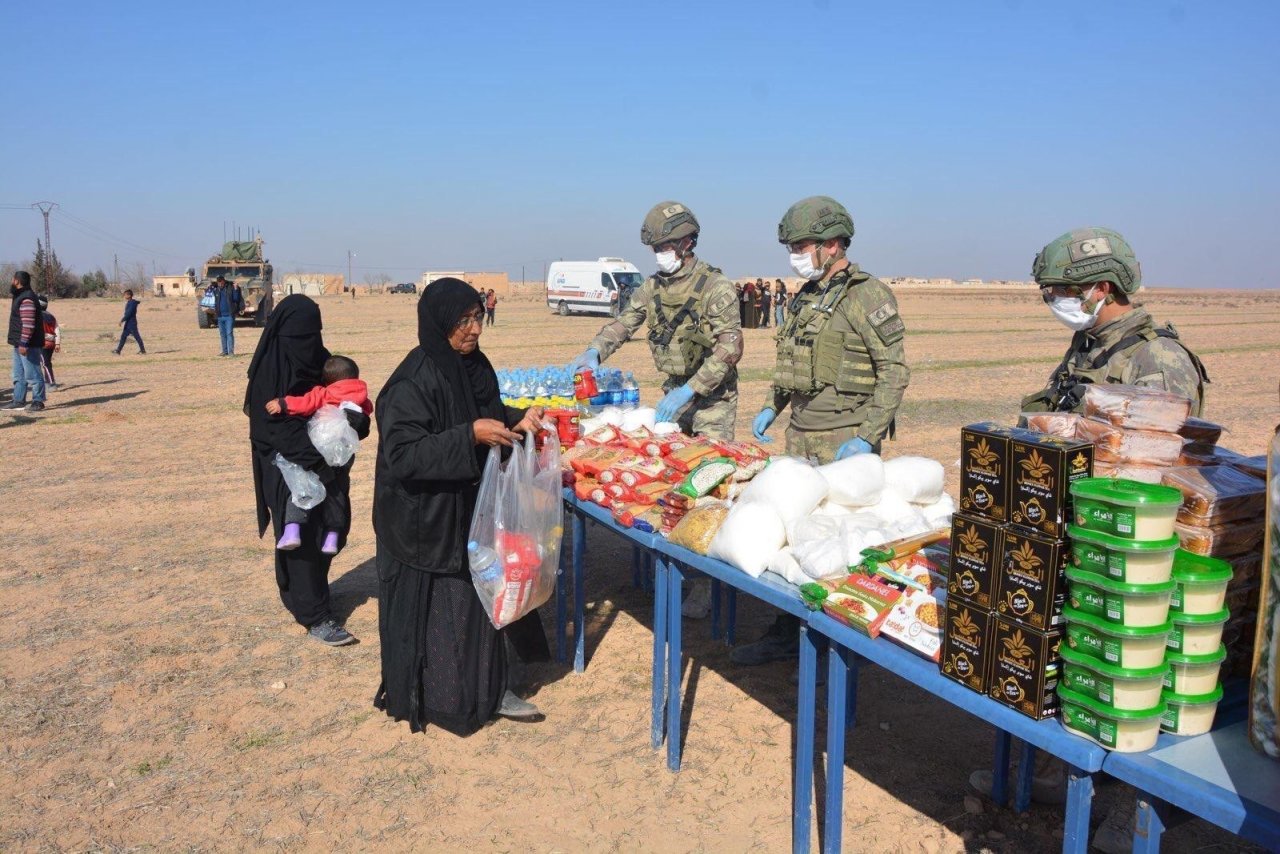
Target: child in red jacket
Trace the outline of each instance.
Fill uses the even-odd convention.
[[[368,396],[368,385],[359,378],[359,370],[354,360],[347,357],[334,355],[325,362],[322,377],[323,385],[317,385],[304,395],[283,397],[266,402],[265,408],[269,414],[310,418],[325,407],[358,411],[370,416],[374,408]],[[327,493],[320,505],[325,532],[325,537],[321,550],[325,554],[337,554],[341,531],[350,523],[350,496]],[[292,550],[301,546],[301,527],[308,520],[310,511],[299,507],[292,498],[286,505],[284,530],[276,546],[277,550]],[[343,465],[351,466],[353,457]]]

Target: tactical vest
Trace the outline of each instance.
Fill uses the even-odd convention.
[[[650,312],[650,329],[648,337],[655,365],[659,371],[673,377],[688,377],[696,373],[711,351],[714,345],[704,313],[703,294],[710,276],[720,271],[708,266],[697,278],[690,290],[658,286],[653,288],[654,294]]]
[[[859,272],[832,282],[825,291],[813,298],[802,293],[796,300],[792,311],[777,334],[777,359],[773,379],[774,387],[807,395],[813,395],[833,385],[838,393],[871,395],[875,387],[875,369],[868,349],[861,335],[855,331],[841,332],[830,329],[833,315],[853,287],[870,278],[869,274]]]

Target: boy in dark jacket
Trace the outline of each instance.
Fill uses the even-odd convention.
[[[122,331],[118,346],[112,351],[119,356],[128,337],[133,335],[138,345],[140,354],[146,354],[145,347],[138,328],[137,319],[137,310],[140,302],[135,299],[132,290],[125,290],[124,295],[126,299],[123,316],[118,324],[122,327]]]

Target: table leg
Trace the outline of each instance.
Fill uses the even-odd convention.
[[[842,819],[845,748],[845,733],[851,726],[849,720],[855,712],[856,698],[850,688],[856,688],[856,656],[851,650],[839,644],[829,643],[828,666],[826,785],[823,848],[827,852],[840,852],[842,845]]]
[[[642,570],[642,586],[645,592],[650,593],[654,592],[654,556],[647,551],[644,552]]]
[[[725,636],[726,645],[733,646],[736,642],[736,622],[737,600],[737,590],[731,587],[728,591],[727,614],[727,624]]]
[[[845,730],[854,728],[856,721],[856,711],[859,673],[860,669],[860,656],[848,649],[848,656],[846,662],[847,670],[846,701],[846,717]]]
[[[713,640],[718,640],[721,636],[721,583],[719,579],[712,579],[710,587],[711,593],[711,636]]]
[[[667,651],[667,605],[666,596],[667,574],[665,561],[660,558],[655,561],[655,579],[656,593],[654,602],[653,643],[651,746],[656,750],[662,742],[664,729],[663,722],[664,691],[666,679],[665,662]]]
[[[579,516],[575,518],[573,551],[574,555],[574,671],[579,673],[585,670],[585,565],[586,531],[585,521]]]
[[[992,800],[999,806],[1004,806],[1008,798],[1007,788],[1011,739],[1010,732],[998,729],[996,737],[995,750],[993,769]]]
[[[632,559],[633,587],[638,589],[642,587],[642,565],[641,550],[638,545],[632,545]]]
[[[576,561],[576,554],[571,558],[569,549],[565,549],[562,544],[560,564],[557,571],[556,586],[555,625],[556,659],[559,664],[565,662],[567,654],[567,601],[569,577],[572,571],[566,573],[566,562],[572,559]],[[571,511],[570,527],[577,524],[577,514]]]
[[[1036,748],[1031,743],[1023,741],[1021,745],[1020,762],[1015,787],[1014,807],[1016,812],[1026,812],[1030,805],[1031,799],[1031,791],[1035,768]]]
[[[1132,851],[1136,854],[1159,854],[1163,832],[1169,827],[1171,810],[1168,804],[1163,801],[1140,792],[1137,801],[1135,828]]]
[[[1067,764],[1067,796],[1064,827],[1063,850],[1066,854],[1083,854],[1088,850],[1091,803],[1093,795],[1093,775]],[[1135,834],[1135,846],[1138,838]]]
[[[680,767],[682,746],[680,736],[681,715],[682,649],[681,633],[682,629],[681,601],[683,578],[683,571],[679,564],[669,560],[666,564],[667,634],[667,762],[669,770],[678,771]]]
[[[816,678],[818,645],[826,640],[820,633],[811,631],[802,623],[799,629],[799,653],[798,696],[793,803],[793,852],[808,852],[810,845],[810,821],[813,785],[813,761],[816,711]]]

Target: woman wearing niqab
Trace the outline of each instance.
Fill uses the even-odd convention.
[[[281,535],[290,494],[279,469],[271,462],[276,454],[319,474],[328,489],[348,490],[349,470],[330,468],[309,439],[306,419],[267,414],[266,402],[283,396],[304,394],[321,382],[324,363],[330,354],[323,344],[321,314],[315,302],[303,295],[291,295],[282,300],[270,315],[249,366],[244,411],[249,418],[254,484],[260,538],[271,523],[276,541]],[[299,624],[307,628],[310,635],[330,645],[344,645],[356,641],[332,616],[328,580],[332,556],[321,553],[324,533],[319,514],[314,514],[302,528],[302,545],[294,551],[275,551],[276,578],[283,604]],[[348,418],[362,440],[368,435],[370,424],[364,413],[348,413]],[[349,528],[340,532],[340,545],[344,546]]]
[[[496,715],[518,718],[536,718],[538,710],[509,691],[506,634],[528,659],[546,657],[546,644],[536,612],[501,631],[493,627],[473,586],[467,558],[467,540],[485,458],[490,446],[508,446],[541,419],[541,409],[524,411],[503,407],[493,366],[478,348],[484,309],[480,295],[463,281],[448,277],[429,284],[418,303],[418,346],[409,352],[377,396],[376,413],[380,436],[375,478],[374,503],[382,678],[374,703],[395,720],[405,720],[416,733],[431,723],[459,735],[471,734]]]

